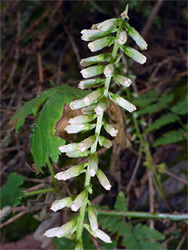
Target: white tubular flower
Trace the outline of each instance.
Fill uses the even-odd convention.
[[[121,75],[115,74],[113,76],[114,81],[118,84],[120,84],[125,87],[129,87],[131,84],[132,83],[131,79],[125,77]]]
[[[114,71],[114,67],[113,64],[108,64],[104,69],[104,74],[106,78],[109,77],[111,77]]]
[[[79,115],[81,116],[77,116],[73,118],[69,119],[69,120],[68,122],[72,125],[79,125],[87,123],[93,121],[96,117],[96,115]]]
[[[78,144],[79,149],[82,153],[83,152],[92,146],[92,145],[95,141],[96,137],[95,136],[91,136],[87,138]]]
[[[78,133],[83,131],[87,131],[92,129],[97,125],[93,124],[83,124],[79,125],[67,125],[65,129],[67,132],[67,133],[71,134]]]
[[[120,47],[127,56],[128,56],[137,62],[141,64],[144,64],[146,61],[146,57],[142,54],[136,50],[128,46],[121,45]]]
[[[106,190],[110,190],[111,189],[111,185],[105,174],[104,174],[102,170],[98,169],[96,174],[98,178],[100,183]]]
[[[83,203],[87,197],[87,191],[85,190],[81,192],[76,198],[73,202],[71,206],[71,210],[76,212],[82,205]]]
[[[99,136],[99,142],[100,146],[105,146],[103,147],[110,148],[112,146],[112,142],[103,136]]]
[[[112,243],[111,239],[110,238],[106,233],[99,229],[97,229],[96,232],[97,239],[98,238],[107,243]]]
[[[95,111],[96,105],[93,105],[86,107],[81,110],[83,114],[91,114],[95,113]]]
[[[82,36],[81,39],[85,41],[92,41],[106,36],[110,34],[111,33],[110,31],[104,32],[100,30],[96,30],[92,29],[92,30],[85,29],[81,31]]]
[[[44,235],[48,237],[55,237],[56,235],[57,230],[61,227],[56,227],[51,229],[50,229],[45,232]]]
[[[104,66],[102,65],[98,65],[96,66],[92,66],[82,70],[79,72],[82,74],[83,78],[90,78],[94,76],[99,75],[102,73],[103,73],[104,69]]]
[[[80,175],[83,171],[86,165],[84,164],[80,164],[78,165],[77,165],[66,170],[58,173],[55,176],[55,178],[59,180],[66,180],[77,176]]]
[[[65,207],[71,207],[72,203],[72,201],[73,201],[71,197],[68,197],[63,199],[57,200],[52,204],[52,205],[50,209],[54,211],[55,212],[59,210],[64,208]]]
[[[71,234],[76,230],[77,226],[77,220],[75,219],[76,220],[72,220],[68,222],[62,226],[56,231],[56,235],[58,238],[63,237],[69,234]]]
[[[89,233],[94,237],[96,238],[96,232],[93,230],[92,230],[90,225],[86,224],[84,224],[84,228],[86,228]]]
[[[111,124],[104,122],[104,128],[106,131],[108,133],[113,137],[117,136],[118,130],[114,128]]]
[[[107,108],[107,104],[105,103],[99,103],[95,109],[96,114],[98,115],[102,115]]]
[[[87,157],[89,155],[90,151],[88,150],[87,150],[84,152],[82,152],[78,150],[79,151],[67,152],[66,155],[70,158],[74,158],[83,157]]]
[[[92,92],[86,96],[84,97],[84,101],[87,106],[88,104],[88,106],[92,104],[102,97],[102,96],[104,93],[104,88],[98,88],[98,89]]]
[[[122,31],[124,32],[121,32],[118,39],[118,43],[121,45],[125,44],[127,40],[127,35],[126,31]]]
[[[104,48],[105,47],[110,46],[114,43],[115,39],[114,37],[104,37],[106,38],[102,38],[89,43],[88,44],[88,48],[89,48],[91,52],[95,52],[100,50]]]
[[[78,150],[78,143],[72,143],[70,144],[64,145],[59,147],[59,149],[62,153],[69,152],[73,151]]]
[[[99,63],[105,61],[105,56],[104,54],[100,54],[98,55],[82,59],[80,62],[80,64],[84,67],[90,66],[90,65]]]
[[[132,27],[126,22],[125,21],[126,28],[128,32],[128,33],[137,44],[140,48],[142,50],[146,50],[148,45],[147,44],[141,35]]]
[[[107,31],[115,27],[117,27],[121,19],[119,18],[120,19],[114,18],[110,19],[108,19],[104,21],[97,24],[92,25],[92,27],[90,28],[94,29],[98,29],[103,31]]]
[[[70,103],[70,105],[69,105],[72,110],[74,110],[82,108],[86,106],[86,105],[83,99],[78,99],[80,100],[75,100]]]
[[[97,171],[98,167],[98,157],[96,151],[95,153],[90,155],[89,166],[89,170],[88,170],[91,177],[94,177]]]
[[[88,208],[88,214],[89,220],[91,227],[92,230],[96,231],[98,228],[98,226],[97,217],[93,206],[90,205]]]
[[[132,112],[136,110],[136,109],[135,105],[132,104],[120,96],[116,94],[110,93],[110,96],[111,100],[123,108],[130,112]]]
[[[83,250],[83,244],[80,242],[78,242],[75,247],[75,250]]]
[[[104,84],[105,79],[95,78],[97,79],[92,79],[81,81],[80,82],[78,85],[78,86],[80,89],[84,89],[88,88],[102,86],[100,85]]]

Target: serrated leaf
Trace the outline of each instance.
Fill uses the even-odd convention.
[[[178,116],[174,114],[169,113],[167,114],[166,114],[162,116],[158,119],[154,121],[151,125],[147,127],[146,131],[149,132],[154,130],[158,130],[159,129],[165,125],[173,123],[179,120],[180,120],[179,116]]]
[[[161,102],[157,102],[159,103],[152,104],[141,109],[137,112],[139,115],[150,114],[156,112],[161,109],[163,109],[167,107],[166,103]]]
[[[0,201],[1,201],[0,205],[0,209],[1,209],[6,206],[12,206],[10,207],[16,206],[21,203],[19,199],[22,198],[23,194],[22,190],[24,190],[18,186],[20,186],[22,185],[24,181],[24,177],[20,175],[19,175],[14,172],[10,174],[6,183],[1,189],[0,187]]]
[[[156,147],[162,145],[164,145],[178,142],[184,140],[183,134],[179,131],[177,130],[173,130],[171,131],[170,131],[164,134],[162,134],[162,136],[153,143],[153,146]]]
[[[164,235],[160,233],[156,230],[155,229],[151,229],[151,228],[145,225],[137,224],[134,230],[135,234],[137,235],[137,239],[148,239],[159,240],[163,240],[165,239]]]
[[[53,162],[57,163],[59,154],[61,154],[58,147],[65,144],[65,140],[59,137],[55,136],[55,126],[62,116],[63,109],[65,104],[69,105],[72,100],[76,98],[82,98],[84,95],[82,91],[78,89],[74,89],[64,84],[63,86],[54,92],[50,91],[42,97],[41,102],[45,103],[42,109],[39,114],[37,119],[33,127],[33,131],[30,142],[33,156],[34,160],[40,171],[42,166],[45,166],[46,162],[49,157],[51,158]],[[47,97],[49,99],[46,101]]]
[[[137,106],[140,107],[144,107],[148,105],[153,103],[158,100],[158,93],[156,91],[152,90],[151,91],[147,92],[149,93],[143,94],[139,96],[135,99],[134,99],[133,103]]]
[[[126,211],[128,210],[126,198],[124,193],[121,191],[118,195],[115,202],[114,209],[120,211]]]
[[[188,114],[188,107],[187,109],[188,103],[188,96],[187,94],[183,100],[179,102],[171,108],[171,111],[178,115],[184,115]]]
[[[172,94],[168,94],[164,93],[159,99],[159,102],[166,104],[167,104],[173,101],[174,95]]]

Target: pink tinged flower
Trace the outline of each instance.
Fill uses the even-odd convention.
[[[94,208],[91,204],[88,208],[88,214],[89,220],[91,227],[92,230],[96,231],[98,229],[98,225],[97,218]]]
[[[59,149],[62,153],[69,152],[73,151],[78,150],[78,143],[72,143],[70,144],[64,145],[59,147]]]
[[[111,185],[105,174],[104,174],[102,170],[98,169],[96,174],[100,183],[106,190],[110,190],[111,189]]]
[[[91,136],[87,138],[78,144],[79,149],[82,153],[83,152],[92,146],[92,145],[95,141],[96,137],[95,136]]]
[[[89,43],[88,45],[88,49],[89,48],[91,52],[95,52],[100,50],[108,46],[108,47],[112,45],[114,43],[115,39],[114,37],[104,37],[106,38],[102,38]]]
[[[84,89],[93,87],[97,87],[103,85],[105,80],[100,78],[96,78],[94,79],[90,79],[82,81],[81,80],[79,84],[78,85],[78,86],[80,89]]]
[[[81,192],[76,198],[73,202],[71,206],[71,210],[77,212],[75,211],[79,211],[78,210],[82,205],[85,200],[86,198],[87,200],[87,191],[85,190]]]
[[[110,97],[112,101],[128,111],[131,112],[135,111],[136,109],[135,105],[132,104],[120,96],[116,94],[110,93]]]
[[[72,201],[73,201],[71,197],[68,197],[63,199],[57,200],[52,204],[51,209],[52,210],[55,212],[59,210],[64,208],[65,207],[71,207],[72,203]]]
[[[113,64],[108,64],[105,68],[104,70],[104,74],[106,78],[109,77],[111,77],[114,71],[114,67]]]
[[[61,227],[56,227],[51,229],[50,229],[45,232],[44,235],[48,237],[55,237],[56,235],[57,230]]]
[[[113,76],[114,81],[119,85],[120,84],[125,87],[129,87],[130,86],[132,82],[131,79],[125,77],[121,75],[115,74]]]
[[[112,243],[111,239],[110,238],[106,233],[99,229],[97,229],[96,232],[97,239],[98,238],[107,243]]]
[[[89,106],[90,105],[94,103],[101,98],[104,93],[104,88],[100,88],[92,92],[86,96],[85,95],[84,100],[85,104]]]
[[[137,62],[141,64],[144,64],[146,61],[146,57],[142,54],[136,50],[128,46],[121,45],[120,47],[127,56],[131,58]]]
[[[84,67],[90,66],[90,65],[99,63],[105,61],[105,57],[107,57],[103,54],[99,54],[99,55],[94,56],[82,59],[80,62],[80,64]]]
[[[91,177],[94,177],[97,171],[98,167],[98,158],[97,153],[94,153],[90,155],[89,166],[89,170],[88,170]]]
[[[108,133],[113,137],[117,136],[118,130],[114,128],[111,124],[104,122],[103,125],[104,123],[104,128],[106,131]]]
[[[126,31],[122,31],[124,32],[121,32],[118,39],[118,43],[121,45],[125,44],[127,40],[127,35]]]
[[[81,75],[82,73],[83,78],[90,78],[94,76],[99,75],[102,73],[103,73],[104,69],[104,66],[102,65],[99,65],[95,66],[91,66],[80,71]]]
[[[72,220],[68,222],[62,226],[56,231],[56,235],[58,238],[62,237],[66,237],[64,236],[71,234],[76,230],[77,226],[77,220],[75,219],[76,220]]]
[[[80,175],[83,171],[86,165],[84,164],[80,164],[78,165],[77,165],[68,169],[67,170],[56,174],[55,177],[56,179],[61,180],[66,180]]]

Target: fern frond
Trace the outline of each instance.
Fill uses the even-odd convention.
[[[159,145],[164,145],[172,143],[174,143],[184,140],[184,137],[182,133],[178,130],[179,131],[175,130],[173,130],[171,131],[166,133],[161,136],[161,138],[157,139],[153,144],[154,147],[161,146]]]
[[[152,90],[148,92],[137,97],[133,102],[136,106],[141,107],[141,108],[153,103],[157,101],[158,97],[158,93],[156,91]]]
[[[188,96],[187,94],[183,100],[179,102],[171,108],[171,111],[176,114],[179,115],[184,115],[188,114],[188,107],[187,109],[188,103]]]

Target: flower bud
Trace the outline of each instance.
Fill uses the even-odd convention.
[[[50,229],[45,232],[44,235],[48,237],[55,237],[56,235],[57,230],[61,227],[56,227],[51,229]]]
[[[88,45],[88,49],[89,48],[91,52],[95,52],[100,50],[103,49],[103,48],[108,46],[108,47],[112,45],[114,43],[115,39],[114,37],[104,37],[106,38],[102,38],[89,43]]]
[[[70,103],[70,105],[69,105],[72,110],[79,109],[85,107],[86,105],[83,99],[78,99],[80,100],[75,100]]]
[[[104,21],[97,24],[92,25],[92,27],[90,28],[94,29],[98,29],[103,31],[107,31],[113,28],[118,26],[121,20],[120,18],[111,18],[113,19],[108,19]]]
[[[76,211],[80,208],[87,197],[87,195],[88,195],[86,190],[85,190],[81,192],[76,198],[73,202],[71,206],[71,210],[74,211]]]
[[[55,175],[55,178],[59,180],[66,180],[77,176],[81,174],[83,171],[86,165],[84,164],[81,164],[77,165],[68,169],[65,171],[60,172]]]
[[[92,41],[106,36],[110,34],[111,32],[112,31],[108,31],[104,32],[100,30],[95,30],[97,29],[90,30],[85,29],[81,31],[82,36],[81,39],[85,41]]]
[[[86,157],[91,153],[89,152],[91,151],[87,150],[84,152],[82,152],[78,150],[79,151],[67,152],[66,155],[70,158],[75,158],[82,157]]]
[[[72,220],[68,222],[62,226],[56,231],[56,235],[58,238],[63,237],[69,234],[71,234],[76,230],[77,226],[77,219],[73,219],[75,220]]]
[[[88,104],[88,106],[92,104],[102,97],[102,96],[104,92],[104,88],[98,88],[98,89],[92,92],[86,96],[84,97],[84,101],[87,106]]]
[[[98,238],[107,243],[112,243],[111,239],[110,238],[106,233],[99,229],[97,229],[96,232],[97,239]]]
[[[132,104],[123,98],[116,94],[110,93],[110,96],[111,100],[123,108],[130,112],[133,112],[135,109],[136,111],[136,109],[135,105]]]
[[[69,120],[68,122],[72,125],[79,125],[93,121],[96,117],[96,115],[79,115],[81,116],[77,116],[73,118],[69,119]]]
[[[99,142],[100,146],[105,146],[103,147],[110,148],[112,146],[112,142],[105,137],[103,136],[99,136]]]
[[[71,134],[78,133],[83,131],[87,131],[92,129],[97,125],[95,124],[83,124],[79,125],[67,125],[65,129],[67,132],[67,133]]]
[[[96,79],[92,79],[81,81],[80,82],[78,85],[78,86],[80,89],[84,89],[88,88],[102,86],[100,85],[104,84],[105,79],[95,78]]]
[[[126,22],[125,21],[126,28],[128,32],[128,33],[137,44],[140,48],[142,50],[146,50],[147,48],[147,44],[141,35],[132,27]]]
[[[122,49],[125,54],[137,62],[141,64],[144,64],[146,61],[146,57],[142,54],[136,50],[128,46],[125,46],[121,45],[120,48]]]
[[[103,73],[104,69],[104,66],[102,65],[98,65],[96,66],[92,66],[84,69],[79,72],[82,74],[83,78],[90,78],[94,76],[99,75],[102,73]]]
[[[97,171],[98,167],[98,158],[97,153],[92,154],[90,155],[89,166],[89,170],[88,170],[91,177],[94,177]]]
[[[117,136],[118,130],[114,128],[111,124],[105,122],[103,123],[104,127],[104,128],[106,131],[108,133],[113,137]]]
[[[84,67],[90,66],[90,65],[98,63],[105,61],[105,55],[103,54],[99,54],[101,55],[98,55],[82,59],[80,62],[80,64]]]
[[[70,144],[64,145],[59,147],[59,149],[62,153],[69,152],[73,151],[78,150],[78,143],[72,143]]]
[[[51,211],[52,210],[55,212],[59,210],[64,208],[65,207],[71,207],[73,201],[71,197],[67,197],[67,198],[62,199],[54,201],[54,202],[51,207]]]
[[[122,31],[124,32],[121,32],[118,39],[118,43],[121,45],[125,44],[127,40],[127,35],[126,31]]]
[[[92,146],[92,145],[95,141],[96,137],[95,136],[91,136],[87,138],[78,144],[79,149],[82,153],[83,152]]]
[[[107,104],[105,103],[99,103],[95,109],[96,114],[98,115],[102,115],[107,108]]]
[[[104,74],[106,78],[109,77],[111,77],[114,71],[114,67],[113,64],[108,64],[104,69]]]
[[[98,228],[98,224],[96,214],[93,206],[91,204],[88,208],[88,214],[89,220],[91,227],[92,230],[96,231]]]
[[[111,189],[111,185],[105,174],[104,174],[102,170],[98,169],[96,175],[97,173],[97,176],[101,185],[107,190],[110,190]]]
[[[95,113],[95,111],[96,105],[93,105],[86,107],[81,110],[83,114],[91,114]]]
[[[114,81],[118,84],[120,84],[125,87],[129,87],[130,86],[132,81],[131,80],[131,79],[125,77],[117,74],[114,74],[113,77]]]

